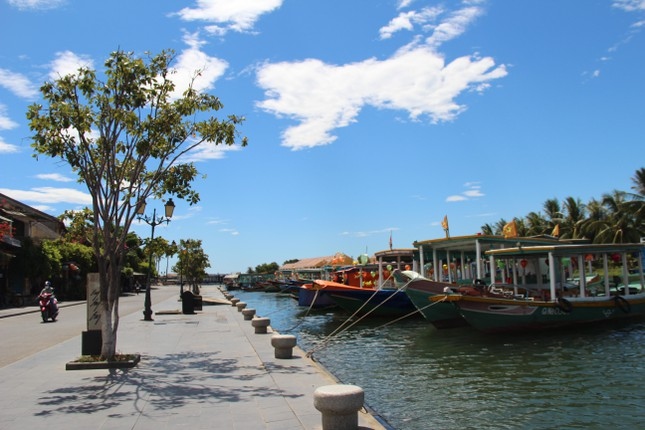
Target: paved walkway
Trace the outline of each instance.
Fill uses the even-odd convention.
[[[272,331],[267,334],[255,334],[252,326],[235,307],[224,304],[206,305],[193,316],[174,312],[181,304],[172,299],[155,306],[154,322],[143,322],[140,315],[131,314],[121,319],[117,345],[118,352],[139,353],[143,356],[138,366],[128,370],[65,370],[65,364],[79,356],[81,349],[81,336],[70,340],[0,369],[0,428],[6,430],[34,428],[123,430],[204,429],[281,429],[321,429],[321,414],[313,407],[313,392],[319,386],[337,384],[333,377],[316,363],[306,358],[303,351],[296,347],[293,359],[275,359],[270,340]],[[365,429],[384,429],[383,425],[367,412],[359,412],[359,427]],[[224,296],[215,286],[202,288],[202,296],[220,299]]]

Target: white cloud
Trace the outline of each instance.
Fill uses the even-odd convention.
[[[456,98],[465,91],[483,91],[489,87],[489,81],[507,76],[505,65],[496,66],[492,58],[480,58],[473,56],[462,56],[446,64],[444,57],[435,50],[442,43],[463,33],[471,22],[483,12],[479,7],[466,7],[449,15],[444,21],[431,28],[428,23],[439,15],[439,9],[427,8],[418,13],[400,14],[401,22],[391,22],[389,28],[382,31],[382,37],[400,29],[421,25],[423,31],[433,30],[423,45],[418,40],[402,48],[392,56],[384,60],[371,59],[343,65],[330,65],[314,58],[293,62],[267,63],[257,67],[257,84],[265,90],[265,100],[258,102],[258,107],[280,118],[289,118],[299,123],[284,130],[281,144],[294,150],[330,144],[337,138],[332,133],[334,129],[347,126],[356,121],[363,106],[407,111],[412,121],[426,117],[434,123],[454,120],[466,107],[457,103]]]
[[[356,232],[345,231],[340,234],[341,236],[345,236],[357,238],[361,238],[384,234],[385,233],[389,234],[393,231],[397,231],[400,229],[396,227],[390,227],[378,230],[366,231],[354,231]]]
[[[467,200],[467,198],[465,196],[461,195],[454,195],[446,198],[446,202],[454,202]]]
[[[616,0],[613,2],[613,6],[624,10],[629,12],[638,11],[645,11],[645,0]]]
[[[63,175],[56,173],[52,173],[50,174],[38,174],[35,176],[39,179],[51,181],[62,182],[70,182],[74,181],[74,180]]]
[[[448,196],[446,199],[446,202],[456,202],[470,200],[476,198],[486,196],[481,190],[481,185],[477,182],[468,182],[463,185],[468,189],[460,194]]]
[[[483,13],[480,7],[468,7],[454,12],[448,19],[441,23],[434,29],[433,34],[425,40],[428,45],[436,48],[444,42],[454,39],[465,32],[468,25]]]
[[[19,97],[28,98],[34,98],[38,93],[37,89],[26,77],[21,74],[12,72],[9,70],[0,68],[0,86],[5,88]]]
[[[415,0],[399,0],[397,7],[397,9],[402,9],[407,7],[411,5],[414,1]]]
[[[371,59],[356,63],[338,66],[326,64],[319,60],[311,59],[299,62],[286,62],[262,65],[257,72],[258,84],[265,89],[266,100],[258,103],[259,107],[279,117],[285,116],[301,122],[283,132],[283,146],[298,149],[328,144],[337,139],[330,133],[333,129],[346,126],[355,121],[362,107],[367,104],[375,107],[407,111],[412,120],[426,115],[434,122],[453,120],[465,107],[456,103],[455,98],[464,91],[489,80],[500,78],[507,74],[504,66],[496,66],[491,58],[460,57],[446,65],[441,56],[424,46],[400,51],[392,57],[383,61]]]
[[[223,228],[219,230],[219,232],[226,233],[231,234],[229,235],[235,236],[239,235],[239,232],[235,229],[227,228]]]
[[[4,104],[0,104],[0,130],[9,130],[17,127],[19,124],[9,118],[7,114],[7,110],[5,105]]]
[[[282,5],[283,0],[197,0],[197,8],[183,8],[177,13],[184,21],[204,21],[216,23],[214,25],[207,27],[207,30],[218,35],[224,35],[228,30],[239,32],[247,32],[251,31],[255,23],[261,15],[271,12],[278,8]]]
[[[197,34],[186,34],[183,40],[189,46],[177,58],[176,63],[173,67],[175,74],[171,77],[176,87],[173,97],[178,99],[188,87],[194,77],[193,88],[199,92],[205,92],[214,88],[214,84],[225,72],[228,66],[228,62],[214,57],[210,57],[200,49],[204,42],[199,39]]]
[[[35,10],[42,10],[53,9],[58,7],[66,3],[66,0],[8,0],[8,3],[12,6],[22,10],[32,9]]]
[[[423,8],[420,12],[414,11],[401,12],[398,16],[391,20],[388,25],[380,29],[379,31],[381,39],[388,39],[395,33],[401,30],[413,31],[417,25],[422,27],[422,28],[428,25],[428,23],[434,20],[442,13],[442,9],[438,7],[431,8]]]
[[[67,188],[39,187],[28,190],[23,190],[0,188],[0,193],[7,195],[16,200],[25,202],[48,203],[67,203],[87,205],[92,205],[92,200],[90,195],[75,189]]]
[[[56,52],[56,57],[50,64],[51,69],[49,73],[49,79],[56,80],[64,76],[77,73],[79,68],[83,67],[91,69],[94,69],[93,61],[90,57],[82,55],[78,55],[70,51]]]
[[[234,151],[238,151],[242,149],[239,145],[230,146],[223,144],[217,145],[212,142],[204,142],[181,158],[182,163],[203,161],[224,158],[227,152]]]
[[[15,145],[11,144],[5,142],[1,136],[0,139],[0,154],[16,153],[19,152],[19,147]]]

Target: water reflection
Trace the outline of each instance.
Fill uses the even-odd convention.
[[[321,345],[323,339],[342,325],[348,315],[327,311],[305,312],[292,300],[271,293],[235,293],[261,314],[271,318],[271,325],[279,332],[296,334],[301,349],[309,351],[315,348],[314,357],[345,383],[352,383],[364,387],[367,403],[397,429],[483,429],[517,428],[536,429],[567,428],[641,428],[645,419],[645,391],[641,386],[645,376],[645,323],[619,324],[610,327],[596,326],[527,335],[484,335],[469,328],[436,330],[420,319],[408,319],[388,326],[385,319],[365,319]]]

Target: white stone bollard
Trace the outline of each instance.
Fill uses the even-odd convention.
[[[242,301],[238,302],[237,301],[236,305],[238,312],[242,312],[243,309],[246,308],[247,304],[244,302],[240,302]]]
[[[271,340],[271,344],[275,349],[274,356],[278,359],[288,359],[292,358],[293,350],[297,343],[296,336],[292,335],[286,335],[274,334]]]
[[[354,385],[349,385],[339,384],[319,387],[314,391],[314,407],[322,413],[322,426],[323,430],[354,430],[358,428],[358,411],[363,407],[364,401],[364,392],[362,388]]]
[[[270,323],[270,319],[265,317],[256,317],[252,319],[252,325],[255,329],[255,333],[258,334],[266,334],[267,332],[267,327],[268,327]]]
[[[243,317],[244,315],[244,320],[252,320],[256,312],[256,310],[252,308],[244,308],[242,311]]]
[[[232,306],[236,306],[237,303],[241,301],[240,300],[239,298],[231,298],[230,301]]]

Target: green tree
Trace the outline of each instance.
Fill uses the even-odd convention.
[[[262,274],[272,274],[276,272],[279,268],[279,265],[275,262],[271,262],[273,263],[264,263],[255,267],[255,273]]]
[[[244,119],[234,116],[221,120],[211,115],[223,107],[219,99],[213,95],[198,93],[191,85],[176,99],[171,66],[174,56],[173,51],[163,51],[157,55],[138,58],[132,53],[117,51],[110,54],[105,63],[104,80],[98,79],[96,71],[85,67],[51,82],[44,83],[40,89],[45,106],[37,103],[30,106],[27,114],[33,139],[34,157],[45,155],[68,163],[86,186],[92,198],[93,228],[91,241],[98,264],[102,334],[101,356],[109,360],[115,357],[119,321],[118,306],[121,272],[124,262],[126,239],[140,203],[151,197],[160,199],[168,195],[187,200],[191,205],[199,201],[199,194],[190,187],[198,173],[193,163],[182,163],[182,157],[203,143],[235,145],[239,138],[237,128]],[[247,142],[244,137],[240,142],[244,147]]]
[[[172,270],[180,274],[181,278],[189,287],[193,293],[199,294],[199,286],[202,281],[207,275],[206,268],[210,267],[209,259],[208,255],[203,252],[201,240],[192,239],[182,240],[179,245],[178,259]]]

